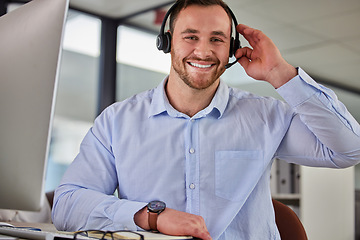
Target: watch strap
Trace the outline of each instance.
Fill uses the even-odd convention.
[[[158,231],[157,229],[157,225],[158,213],[156,213],[148,211],[148,223],[150,227],[150,229],[154,231]]]

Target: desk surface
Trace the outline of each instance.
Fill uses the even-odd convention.
[[[39,228],[43,231],[50,232],[57,232],[57,231],[54,225],[50,223],[35,223],[17,222],[7,222],[17,227],[30,227]]]
[[[57,230],[53,224],[47,223],[36,223],[16,222],[7,222],[9,223],[16,227],[27,227],[38,228],[45,232],[55,233],[66,234],[64,233],[66,232],[57,231]],[[161,240],[178,240],[193,239],[192,237],[186,236],[171,236],[158,233],[146,232],[138,232],[140,233],[146,238],[144,239]],[[69,234],[69,233],[65,233],[67,234]]]

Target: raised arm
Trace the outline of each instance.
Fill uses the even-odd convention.
[[[237,26],[237,31],[244,36],[249,43],[251,47],[245,47],[238,50],[235,55],[239,60],[238,62],[242,65],[248,75],[255,79],[269,82],[293,109],[295,113],[293,120],[284,139],[276,155],[284,160],[312,166],[339,167],[347,167],[357,164],[360,160],[360,127],[358,123],[347,110],[345,106],[338,100],[334,92],[317,83],[300,68],[296,69],[284,60],[280,52],[271,39],[259,30],[241,24]]]

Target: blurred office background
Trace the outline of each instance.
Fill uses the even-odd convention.
[[[116,0],[70,0],[71,7],[67,19],[64,38],[60,77],[57,99],[46,183],[46,190],[50,191],[56,188],[65,170],[77,154],[81,140],[89,129],[97,115],[108,105],[115,101],[120,101],[132,95],[157,86],[168,73],[170,66],[170,55],[160,52],[156,49],[155,42],[164,14],[172,1]],[[262,30],[274,41],[285,58],[295,66],[300,66],[319,82],[333,89],[355,118],[360,122],[360,81],[358,71],[360,64],[360,0],[317,0],[296,1],[276,0],[272,1],[258,0],[231,0],[227,2],[234,12],[239,22]],[[223,75],[223,79],[230,85],[265,96],[280,98],[270,85],[247,77],[240,65],[236,64]],[[360,193],[360,166],[355,166],[354,171],[353,187],[354,197]],[[7,12],[21,5],[21,1],[8,1]],[[360,228],[359,217],[355,223],[355,232]],[[249,45],[242,37],[242,46]]]

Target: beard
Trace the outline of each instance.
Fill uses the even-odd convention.
[[[200,59],[197,57],[192,57],[190,56],[182,60],[177,57],[175,52],[172,52],[171,59],[172,57],[172,66],[175,71],[178,75],[183,81],[188,86],[193,89],[200,90],[206,89],[214,84],[220,77],[225,70],[225,67],[220,67],[220,60],[212,58],[204,59]],[[209,72],[203,73],[199,72],[197,73],[188,71],[187,67],[188,68],[192,68],[188,62],[192,60],[199,61],[207,61],[212,63],[216,62],[215,66],[216,67],[212,66],[213,69]]]

